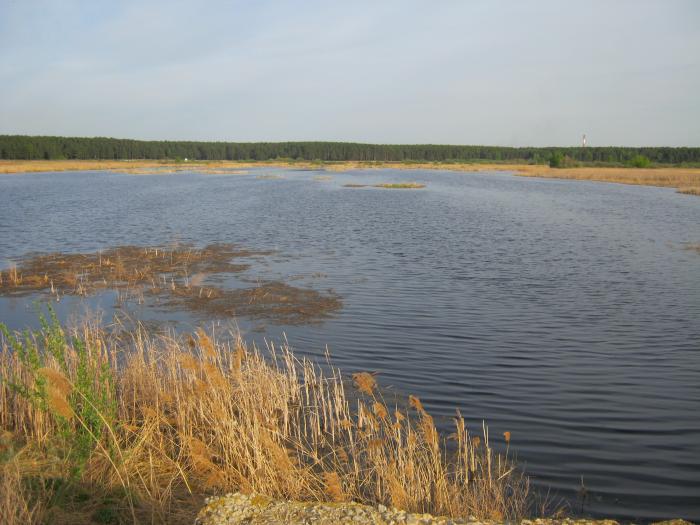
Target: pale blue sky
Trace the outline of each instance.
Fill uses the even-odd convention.
[[[700,145],[700,0],[616,0],[306,1],[54,0],[0,0],[0,133],[231,141],[334,140],[386,143],[442,143],[514,145],[576,145],[586,131],[591,145]]]

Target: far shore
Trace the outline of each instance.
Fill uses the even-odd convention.
[[[150,160],[0,160],[0,174],[40,172],[106,170],[122,171],[139,170],[153,170],[173,172],[194,169],[208,171],[233,170],[260,167],[271,167],[324,170],[331,172],[340,172],[359,169],[430,169],[462,172],[485,171],[507,171],[519,176],[592,181],[675,188],[681,193],[700,196],[700,168],[662,167],[647,168],[586,166],[560,169],[538,164],[508,163],[399,162],[345,161],[333,162],[276,160],[254,161],[185,161],[181,162]]]

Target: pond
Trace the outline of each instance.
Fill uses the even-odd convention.
[[[700,199],[667,189],[588,182],[520,178],[507,173],[462,173],[434,170],[378,170],[334,172],[259,168],[228,173],[72,172],[0,176],[0,267],[7,268],[32,252],[97,253],[121,246],[141,247],[231,245],[251,252],[235,261],[246,263],[220,281],[234,289],[272,283],[338,302],[326,314],[296,322],[281,318],[192,309],[120,298],[118,290],[103,290],[95,296],[64,296],[55,307],[65,320],[87,308],[103,310],[103,319],[127,308],[130,315],[187,330],[199,324],[237,325],[249,341],[287,339],[296,352],[322,359],[327,348],[335,364],[348,373],[359,371],[377,372],[380,384],[401,395],[415,394],[445,428],[458,408],[476,431],[485,419],[495,443],[506,431],[535,488],[569,500],[572,510],[600,516],[646,521],[677,516],[700,521],[700,251],[691,248],[700,244]],[[0,295],[0,320],[16,329],[36,323],[33,302],[44,294]],[[582,482],[588,494],[580,498]]]

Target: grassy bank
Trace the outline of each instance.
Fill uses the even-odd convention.
[[[582,167],[558,169],[545,166],[525,166],[517,169],[516,174],[521,176],[605,182],[634,185],[639,185],[676,188],[678,192],[694,195],[700,195],[700,168],[677,168],[673,167],[641,168],[628,167],[624,168],[592,167]]]
[[[311,362],[295,357],[287,347],[271,348],[265,354],[237,339],[219,341],[201,330],[187,337],[153,336],[140,329],[105,332],[89,322],[68,332],[50,317],[36,333],[12,334],[4,326],[0,359],[0,520],[4,523],[191,523],[205,496],[237,491],[308,501],[354,501],[395,506],[409,511],[513,520],[525,514],[528,503],[527,481],[506,457],[496,454],[485,428],[471,435],[458,413],[449,439],[439,434],[432,419],[416,396],[392,404],[383,399],[374,376],[363,371],[348,378],[332,367],[325,372]],[[510,442],[509,432],[497,439]]]
[[[354,161],[324,162],[294,161],[290,160],[247,162],[242,161],[180,162],[156,161],[142,160],[138,161],[68,161],[60,160],[38,161],[0,161],[0,173],[17,173],[59,171],[104,170],[130,171],[138,173],[144,170],[158,170],[167,172],[188,171],[194,170],[213,173],[220,173],[227,170],[232,171],[262,166],[304,169],[322,169],[328,171],[347,171],[357,169],[434,169],[464,172],[481,171],[511,171],[520,176],[592,181],[676,188],[679,192],[694,195],[700,195],[700,168],[676,167],[660,167],[644,168],[626,167],[584,166],[568,168],[554,168],[539,164],[530,164],[459,162],[361,162]]]

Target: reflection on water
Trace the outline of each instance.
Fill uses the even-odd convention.
[[[236,320],[252,340],[286,336],[298,351],[322,357],[327,344],[335,363],[350,373],[367,369],[401,394],[416,393],[438,421],[446,423],[458,407],[474,427],[486,418],[494,436],[510,430],[512,444],[536,484],[574,500],[582,478],[589,492],[585,510],[595,514],[647,520],[675,515],[700,520],[700,321],[700,254],[685,247],[700,244],[700,200],[664,189],[583,182],[525,179],[503,174],[465,174],[434,171],[363,171],[330,174],[319,184],[319,172],[264,169],[225,178],[187,173],[133,176],[119,173],[61,173],[0,176],[0,265],[30,252],[95,252],[119,245],[151,246],[177,242],[200,246],[221,242],[276,253],[237,274],[248,282],[282,282],[324,293],[331,288],[343,298],[343,308],[335,318],[311,325],[267,324],[263,333],[258,322],[243,318]],[[32,308],[25,298],[0,298],[0,318],[18,328],[32,320]],[[142,318],[177,321],[182,328],[200,320],[181,313],[144,309],[135,311]],[[427,184],[421,190],[387,191],[373,185],[408,182]],[[82,299],[62,299],[59,308],[64,318],[83,307]],[[110,314],[117,298],[106,293],[93,302]],[[366,185],[360,192],[342,188],[348,184]]]

